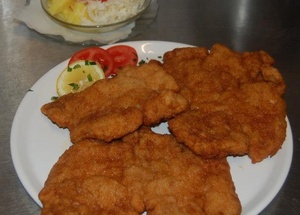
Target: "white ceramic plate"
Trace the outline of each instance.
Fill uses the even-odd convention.
[[[40,109],[42,105],[51,101],[51,97],[56,95],[55,84],[58,76],[62,70],[67,66],[68,59],[52,69],[41,78],[28,92],[22,101],[16,113],[13,123],[11,134],[11,150],[13,162],[18,175],[24,187],[34,200],[41,206],[38,196],[39,191],[41,190],[50,170],[63,152],[71,145],[68,130],[60,129],[41,113]],[[287,132],[287,136],[282,148],[275,156],[257,164],[253,165],[247,156],[238,158],[228,158],[231,168],[232,177],[236,187],[236,191],[240,199],[243,209],[242,213],[246,215],[257,214],[266,207],[279,191],[285,180],[291,164],[293,145],[291,129],[288,122]],[[151,59],[159,59],[164,53],[177,47],[185,47],[190,45],[158,41],[140,41],[123,43],[134,47],[137,51],[140,59],[148,60]],[[165,124],[154,129],[155,131],[165,133],[167,129]]]

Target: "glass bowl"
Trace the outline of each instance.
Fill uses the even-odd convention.
[[[61,19],[60,17],[52,15],[49,10],[48,0],[41,0],[41,4],[43,9],[48,16],[55,22],[67,28],[69,28],[78,31],[90,33],[101,33],[113,31],[117,29],[127,25],[133,22],[141,16],[149,6],[151,2],[151,0],[144,0],[144,3],[138,8],[138,12],[134,15],[130,17],[129,17],[125,20],[109,24],[97,25],[98,24],[92,25],[80,25],[67,22]]]

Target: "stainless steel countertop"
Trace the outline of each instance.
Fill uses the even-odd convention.
[[[300,0],[229,0],[225,1],[217,0],[159,0],[159,10],[157,18],[150,26],[141,33],[131,38],[130,41],[145,40],[152,40],[171,41],[209,47],[218,42],[238,51],[244,51],[265,50],[275,59],[277,67],[284,76],[287,86],[285,97],[287,104],[287,111],[292,129],[294,142],[294,153],[290,172],[282,188],[270,204],[260,214],[286,214],[291,215],[300,213],[300,101]],[[26,192],[18,178],[13,165],[10,152],[10,134],[13,118],[22,99],[28,90],[39,78],[53,67],[69,57],[76,51],[82,48],[82,46],[62,43],[48,38],[34,31],[19,23],[15,22],[13,13],[19,8],[25,4],[26,0],[2,0],[0,4],[0,80],[1,92],[0,121],[1,125],[0,136],[0,190],[0,214],[40,214],[40,208]]]

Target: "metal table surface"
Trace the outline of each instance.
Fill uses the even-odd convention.
[[[152,40],[171,41],[201,46],[210,47],[215,43],[222,43],[237,51],[244,51],[265,50],[275,59],[277,67],[283,75],[287,85],[285,97],[287,104],[287,112],[293,132],[294,152],[290,172],[282,188],[270,204],[260,214],[286,214],[291,215],[300,213],[300,87],[300,0],[228,0],[224,1],[218,0],[159,0],[159,10],[156,20],[144,31],[130,39],[131,41],[146,40]],[[16,10],[25,4],[25,0],[1,0],[0,7],[0,80],[1,92],[0,121],[1,125],[0,136],[0,214],[40,214],[40,208],[26,192],[18,178],[13,165],[10,150],[10,132],[14,116],[21,101],[29,88],[47,71],[64,60],[70,57],[72,53],[82,48],[82,46],[63,43],[48,38],[36,32],[17,22],[13,19]]]

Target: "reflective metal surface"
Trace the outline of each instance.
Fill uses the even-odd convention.
[[[275,59],[277,67],[284,76],[287,86],[285,97],[287,104],[287,110],[294,138],[294,155],[291,169],[287,179],[281,190],[271,203],[260,214],[286,214],[290,215],[299,214],[300,208],[300,92],[300,0],[228,0],[224,1],[218,0],[160,0],[157,19],[146,29],[141,33],[134,36],[129,40],[156,40],[171,41],[209,47],[215,43],[222,43],[238,51],[244,51],[265,50]],[[83,47],[79,45],[72,45],[58,42],[48,38],[30,29],[14,20],[14,13],[22,6],[26,4],[26,0],[0,0],[0,84],[1,88],[0,93],[1,98],[0,115],[1,130],[0,135],[0,214],[39,214],[41,210],[26,192],[17,176],[12,163],[10,152],[10,134],[12,122],[16,111],[23,97],[33,84],[45,73],[57,64],[70,57],[72,53]]]

